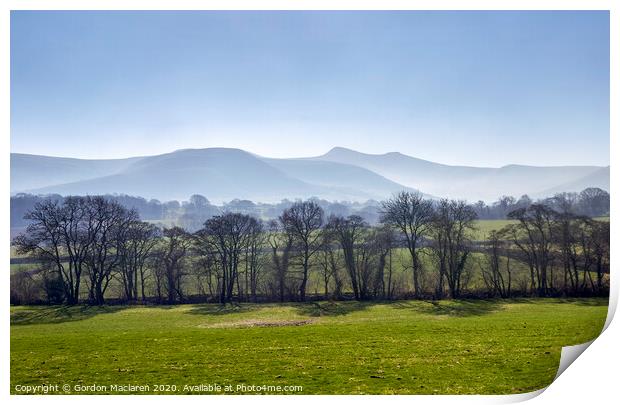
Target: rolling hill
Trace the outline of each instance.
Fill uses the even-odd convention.
[[[350,164],[365,168],[394,181],[409,187],[414,187],[432,195],[445,197],[466,199],[470,201],[482,200],[491,201],[502,195],[510,195],[518,197],[524,194],[541,197],[551,195],[563,187],[581,179],[579,191],[590,183],[594,186],[609,190],[609,173],[605,178],[604,168],[597,166],[562,166],[550,167],[515,165],[509,165],[498,168],[453,166],[436,163],[416,158],[395,152],[384,154],[367,154],[344,148],[336,147],[324,155],[308,159],[315,161],[326,161]]]
[[[284,199],[307,198],[313,196],[330,200],[365,201],[369,199],[383,199],[400,190],[420,190],[429,196],[491,201],[503,195],[543,197],[561,191],[577,191],[592,186],[609,190],[609,167],[581,166],[545,167],[510,165],[498,168],[451,166],[419,159],[396,152],[378,155],[366,154],[343,148],[335,148],[324,155],[312,158],[280,159],[265,158],[239,149],[223,148],[185,149],[159,155],[124,159],[96,160],[65,158],[11,153],[11,193],[28,192],[35,194],[127,194],[162,200],[184,200],[193,194],[202,194],[217,204],[237,198],[263,202],[274,202]]]
[[[562,192],[578,192],[589,187],[597,187],[609,191],[610,187],[610,166],[607,166],[576,180],[542,191],[544,192],[539,193],[541,197],[547,196]]]
[[[387,196],[403,190],[414,191],[416,190],[385,178],[370,170],[353,165],[334,162],[299,159],[274,159],[262,158],[266,163],[286,173],[307,183],[336,189],[344,193],[356,194],[363,193],[374,198],[381,196]]]
[[[125,169],[141,158],[98,160],[90,160],[15,153],[11,153],[10,163],[11,167],[10,175],[11,185],[11,190],[31,190],[56,184],[60,184],[95,178],[115,174]]]
[[[184,200],[193,194],[203,194],[214,202],[228,201],[236,198],[267,202],[279,201],[285,198],[306,198],[314,196],[331,200],[363,201],[380,198],[406,188],[365,169],[343,164],[328,162],[312,162],[300,160],[281,160],[261,158],[239,149],[211,148],[181,150],[165,154],[134,159],[128,164],[124,161],[108,161],[102,176],[96,178],[89,169],[94,164],[89,160],[72,159],[74,170],[72,181],[55,183],[57,177],[53,175],[43,187],[29,188],[33,181],[26,175],[17,175],[11,185],[12,192],[29,192],[37,194],[57,193],[62,195],[105,194],[128,194],[163,200]],[[40,184],[46,180],[48,171],[65,173],[65,161],[61,158],[41,157],[41,164],[34,159],[29,171]],[[19,171],[21,166],[12,164],[12,171]],[[57,169],[52,166],[55,159],[59,159]],[[46,168],[37,173],[36,167]]]

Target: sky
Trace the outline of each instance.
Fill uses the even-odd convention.
[[[460,12],[224,12],[12,11],[11,16],[11,152],[85,158],[114,158],[158,154],[186,148],[233,147],[270,157],[318,156],[339,145],[368,153],[399,152],[435,162],[496,167],[508,164],[555,165],[609,165],[609,13],[604,11]]]

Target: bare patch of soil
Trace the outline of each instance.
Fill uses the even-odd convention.
[[[200,325],[200,327],[207,328],[239,328],[262,327],[271,327],[294,326],[301,326],[309,324],[314,321],[309,319],[307,320],[256,320],[250,319],[246,320],[231,322],[223,322],[210,324],[206,324]]]

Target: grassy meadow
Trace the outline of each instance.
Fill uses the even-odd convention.
[[[601,331],[607,312],[607,299],[523,299],[517,300],[404,301],[387,303],[327,302],[296,304],[246,304],[224,307],[215,304],[148,307],[137,306],[79,307],[11,307],[11,393],[17,384],[167,384],[176,387],[176,391],[163,393],[186,393],[184,385],[213,384],[297,385],[303,387],[303,394],[509,394],[537,390],[551,383],[557,371],[562,346],[578,344],[595,338]]]
[[[514,220],[504,219],[489,219],[487,220],[477,220],[475,223],[475,228],[473,232],[472,238],[476,240],[488,240],[489,234],[493,231],[498,231],[507,225],[518,223]]]

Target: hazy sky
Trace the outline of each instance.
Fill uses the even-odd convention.
[[[515,163],[544,165],[569,164],[609,164],[609,17],[607,12],[11,12],[11,151],[16,152],[91,158],[108,158],[161,153],[183,148],[234,147],[271,157],[320,155],[336,145],[371,153],[398,152],[443,163],[494,166]]]

